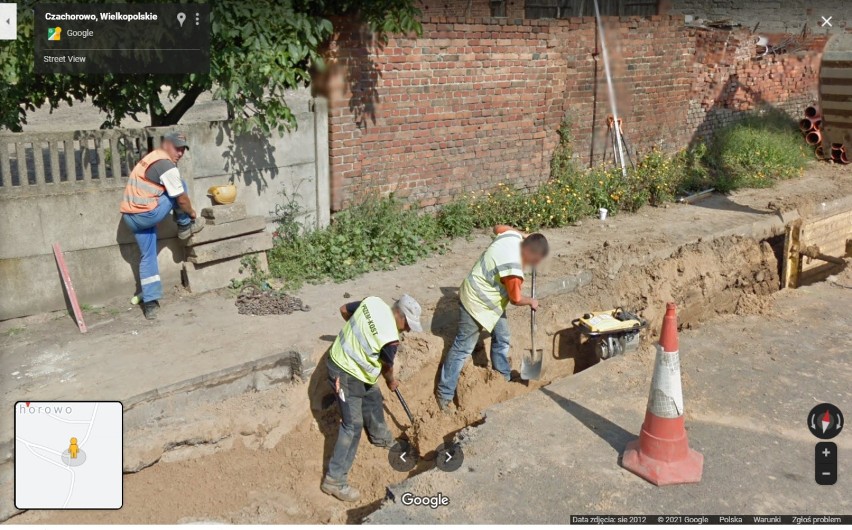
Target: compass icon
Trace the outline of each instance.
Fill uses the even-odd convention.
[[[827,403],[822,403],[813,408],[808,415],[808,427],[812,434],[818,438],[823,439],[830,439],[840,434],[843,427],[844,421],[841,411],[835,405]]]

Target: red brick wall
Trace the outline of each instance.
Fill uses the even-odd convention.
[[[433,17],[423,19],[423,35],[418,38],[391,38],[382,45],[357,28],[341,29],[328,53],[332,67],[327,79],[315,85],[330,98],[330,150],[334,210],[370,193],[394,193],[424,207],[442,204],[458,193],[492,188],[501,181],[528,188],[548,178],[550,157],[557,140],[556,132],[564,115],[572,119],[576,153],[581,163],[601,159],[606,141],[606,116],[610,113],[602,60],[596,56],[594,19],[538,20]],[[625,134],[633,149],[645,150],[656,144],[670,150],[679,149],[760,102],[796,106],[816,99],[818,52],[755,63],[754,48],[746,34],[683,27],[681,17],[659,17],[608,19],[607,38]]]

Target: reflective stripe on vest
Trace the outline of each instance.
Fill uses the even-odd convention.
[[[523,240],[523,236],[517,232],[511,231],[499,235],[482,255],[462,284],[460,291],[461,302],[465,308],[484,329],[489,332],[493,329],[509,302],[508,293],[500,280],[502,276],[517,276],[523,279],[523,271],[520,254],[520,244]]]
[[[157,149],[145,156],[132,170],[125,188],[120,208],[121,213],[141,213],[153,210],[157,205],[159,198],[165,191],[165,187],[145,179],[146,170],[153,164],[161,160],[171,160],[163,150]]]
[[[375,384],[381,371],[381,364],[379,353],[383,345],[400,340],[392,309],[378,297],[367,297],[360,305],[340,332],[331,349],[330,357],[336,365],[354,377],[368,384]]]

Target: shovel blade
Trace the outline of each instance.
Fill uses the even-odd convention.
[[[521,378],[525,380],[538,380],[541,374],[543,359],[543,349],[537,349],[537,350],[526,352],[522,358],[521,371]]]

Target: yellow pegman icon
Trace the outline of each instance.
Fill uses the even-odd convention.
[[[76,459],[79,450],[76,437],[74,437],[70,438],[69,454],[71,459]]]

